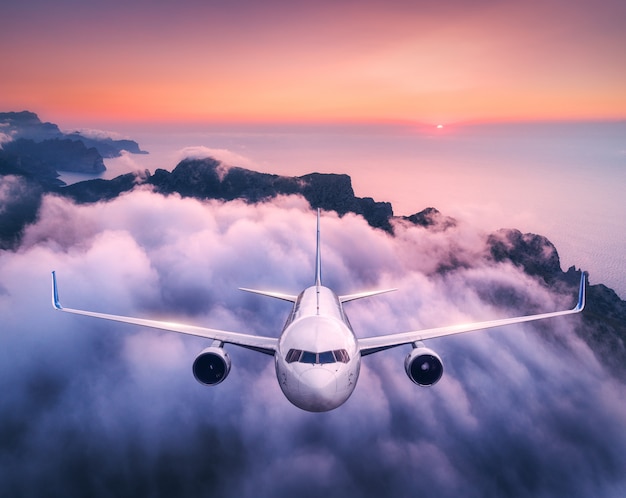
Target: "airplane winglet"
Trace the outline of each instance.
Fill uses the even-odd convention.
[[[574,310],[578,312],[582,311],[584,309],[586,302],[586,278],[589,274],[587,272],[583,271],[581,275],[578,302]]]
[[[52,271],[52,304],[54,308],[58,310],[62,310],[63,308],[61,304],[60,303],[58,292],[58,288],[56,279],[56,275],[55,271]]]

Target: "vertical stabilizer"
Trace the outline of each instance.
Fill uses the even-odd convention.
[[[315,281],[315,285],[319,287],[321,284],[321,260],[320,237],[320,207],[317,210],[317,230],[316,253],[316,260]]]

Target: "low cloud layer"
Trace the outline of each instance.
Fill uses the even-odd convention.
[[[0,130],[0,149],[2,149],[2,145],[9,142],[13,140],[13,138],[10,134],[1,132]],[[1,131],[1,127],[0,129]]]
[[[192,146],[188,147],[185,147],[177,152],[177,162],[190,158],[191,159],[196,159],[213,158],[222,161],[222,166],[226,171],[228,167],[227,165],[235,165],[246,168],[255,168],[256,164],[250,159],[230,150],[222,148],[214,148],[203,146]]]
[[[103,140],[110,139],[115,140],[128,139],[130,138],[118,132],[113,131],[109,131],[97,129],[87,128],[79,128],[65,131],[65,133],[75,133],[79,134],[84,137],[99,140]]]
[[[63,305],[119,314],[164,318],[257,334],[278,335],[290,305],[237,291],[239,286],[297,292],[313,282],[315,215],[300,197],[283,197],[269,204],[203,202],[139,190],[105,204],[77,206],[61,198],[45,196],[38,222],[29,227],[17,252],[0,251],[0,496],[423,496],[590,496],[617,497],[626,494],[626,428],[625,387],[615,380],[574,332],[578,317],[429,341],[444,360],[445,374],[439,385],[421,389],[410,382],[402,367],[407,348],[399,348],[364,358],[358,387],[347,404],[329,413],[311,414],[292,407],[279,391],[271,357],[228,346],[234,365],[228,380],[212,389],[195,382],[190,365],[208,341],[54,312],[50,305],[50,270],[57,270]],[[436,234],[419,227],[398,226],[396,238],[370,227],[358,216],[325,213],[322,222],[324,282],[340,293],[397,285],[399,292],[345,305],[359,337],[572,306],[573,296],[554,293],[509,264],[496,265],[485,258],[483,237],[465,225]],[[500,291],[519,297],[520,307],[504,308],[493,296]],[[436,269],[453,258],[458,269],[440,275]]]

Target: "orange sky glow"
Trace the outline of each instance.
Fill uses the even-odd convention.
[[[50,120],[79,124],[125,122],[386,122],[445,123],[479,121],[626,119],[626,3],[619,1],[557,0],[520,2],[464,1],[322,1],[317,3],[238,0],[227,2],[164,1],[104,2],[25,0],[3,6],[0,18],[0,50],[4,71],[0,83],[0,111],[29,109]]]

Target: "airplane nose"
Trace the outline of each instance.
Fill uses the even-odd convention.
[[[331,395],[337,392],[337,384],[336,377],[334,373],[318,366],[310,369],[302,373],[300,377],[300,392],[305,395],[322,396],[326,396]]]

